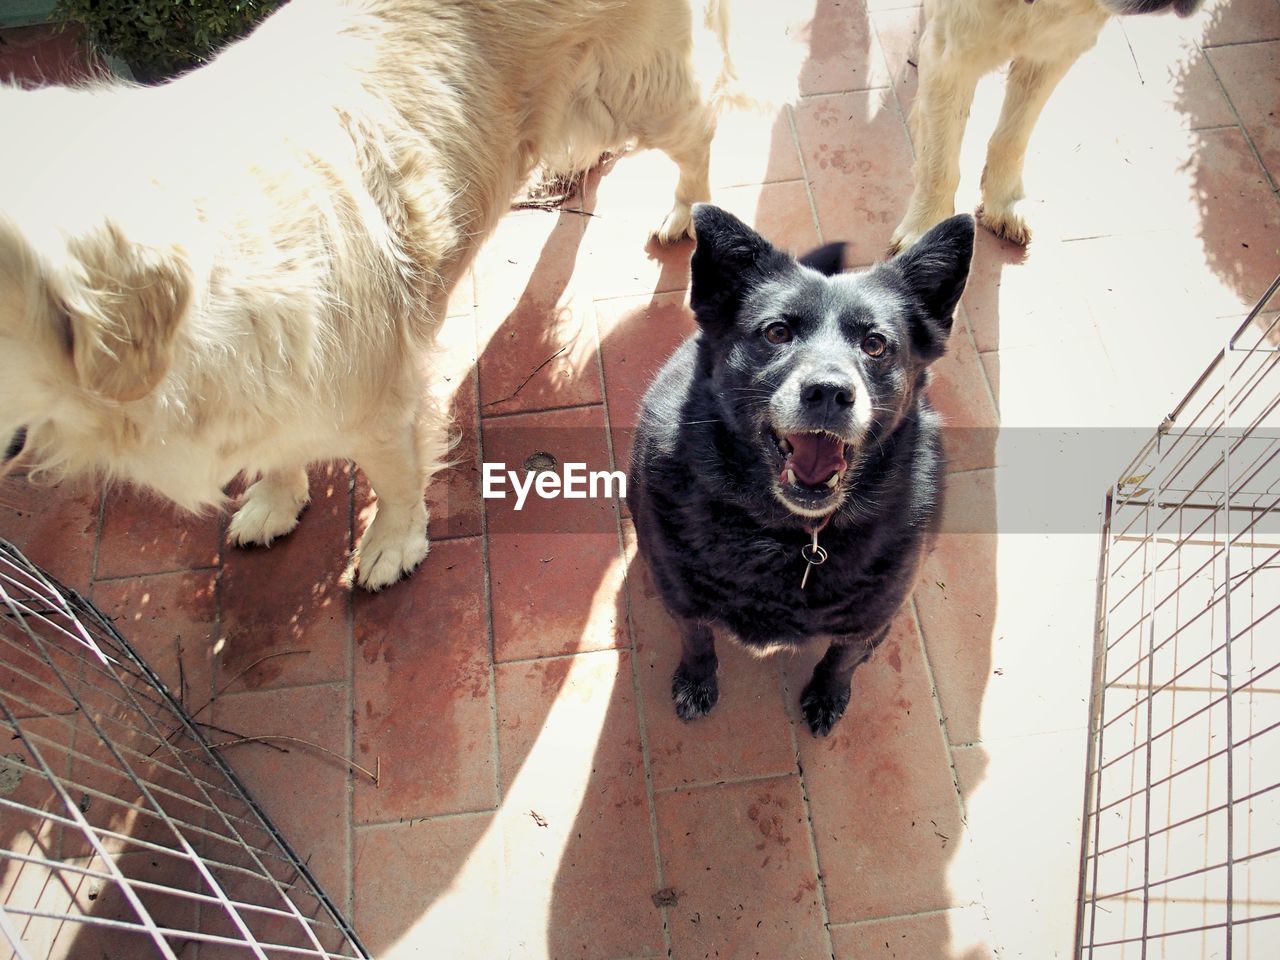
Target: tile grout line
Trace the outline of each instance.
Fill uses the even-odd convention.
[[[88,587],[89,594],[91,601],[95,591],[94,587],[98,579],[97,574],[99,568],[102,546],[102,533],[105,521],[106,501],[106,492],[100,490],[98,496],[94,550],[90,570],[90,581]]]
[[[497,697],[497,674],[496,639],[494,626],[492,581],[490,561],[491,545],[487,506],[482,498],[480,506],[480,533],[483,605],[486,617],[486,636],[489,656],[488,677],[489,734],[493,765],[492,778],[494,803],[491,826],[502,854],[502,860],[498,873],[498,886],[497,897],[499,908],[504,915],[508,914],[508,877],[506,865],[506,832],[503,818],[497,814],[502,805],[501,754],[499,743],[499,723]],[[476,374],[473,383],[475,406],[472,428],[475,432],[477,463],[484,464],[484,434],[481,408],[478,312],[478,282],[472,267],[473,298],[477,301],[473,326],[475,364],[473,368]],[[509,950],[505,932],[502,936],[503,947]]]
[[[959,785],[959,781],[945,715],[943,711],[935,675],[928,653],[927,646],[915,596],[914,588],[910,596],[909,609],[930,688],[931,700],[935,708],[935,714],[943,741],[958,805],[966,829],[968,824],[967,813]]]
[[[354,686],[355,676],[354,630],[355,612],[352,594],[348,590],[346,603],[347,625],[346,666],[346,708],[344,721],[347,738],[348,759],[353,762],[356,755],[355,706]],[[347,892],[346,915],[353,928],[356,898],[355,809],[356,780],[354,768],[348,766],[346,782],[347,814],[347,847],[346,870],[348,886]],[[354,551],[356,514],[355,503],[355,464],[347,471],[348,481],[348,557]]]
[[[892,66],[884,50],[884,44],[874,16],[868,11],[868,21],[890,74],[889,88],[891,92],[898,117],[911,153],[913,166],[916,159],[916,145],[912,136],[909,115],[904,109],[899,93],[899,80],[893,73]],[[921,38],[917,37],[916,42],[906,53],[904,59],[904,68],[916,70],[918,78],[919,44]],[[896,9],[913,9],[905,7]],[[914,54],[915,60],[911,60]]]
[[[961,301],[956,308],[962,313],[962,320],[966,336],[977,360],[977,365],[990,402],[997,434],[1000,428],[1000,410],[997,396],[986,370],[986,364],[982,362],[983,354],[979,351],[968,310]],[[999,354],[998,350],[988,352],[995,353],[998,361]],[[955,471],[958,473],[967,471]]]
[[[216,570],[214,577],[214,618],[212,633],[212,650],[214,654],[210,668],[208,689],[206,693],[206,705],[210,711],[209,720],[214,720],[214,709],[215,695],[218,688],[218,679],[223,660],[222,649],[224,639],[223,604],[224,599],[223,572],[227,549],[225,533],[225,524],[220,517],[218,525],[219,529]],[[203,923],[205,906],[197,902],[196,918]],[[106,498],[105,493],[103,497],[104,519],[105,524],[105,502]]]
[[[938,732],[942,739],[952,778],[954,794],[963,832],[963,841],[957,844],[958,851],[953,857],[959,857],[966,848],[972,857],[977,850],[969,825],[967,808],[962,794],[953,750],[934,672],[928,651],[914,590],[911,594],[909,607],[922,660],[930,687],[930,695],[938,722]],[[987,926],[984,932],[991,950],[999,955],[995,937],[983,889],[982,871],[979,864],[974,864],[974,891],[976,899],[965,905],[970,906],[977,902]]]
[[[1241,40],[1204,44],[1202,43],[1197,43],[1202,52],[1214,49],[1218,49],[1274,43],[1280,42],[1280,36],[1276,37]]]
[[[666,889],[666,883],[656,816],[656,803],[646,717],[640,682],[631,598],[629,568],[626,539],[623,534],[622,511],[618,498],[613,498],[613,505],[618,552],[622,565],[623,613],[626,619],[626,634],[629,649],[632,684],[642,759],[657,890]],[[618,470],[603,361],[603,353],[596,301],[591,299],[591,320],[595,337],[595,357],[600,380],[600,390],[606,443],[611,469]],[[673,953],[668,906],[660,906],[663,944],[668,957]],[[635,562],[641,562],[637,545]]]
[[[806,194],[809,203],[812,220],[817,234],[819,246],[826,242],[818,215],[817,205],[810,176],[798,133],[798,126],[796,122],[794,104],[787,104],[784,108],[791,134],[792,144],[796,152],[799,162]]]
[[[1280,185],[1267,167],[1253,138],[1239,111],[1222,80],[1217,68],[1207,51],[1214,48],[1196,44],[1233,116],[1255,162],[1261,171],[1265,180],[1270,186],[1273,197],[1280,193]],[[1243,45],[1239,44],[1230,45],[1225,44],[1220,47]]]
[[[889,57],[877,22],[876,13],[891,13],[895,10],[873,11],[868,2],[864,0],[863,12],[868,31],[869,40],[879,54],[879,58],[884,67],[887,80],[887,84],[871,89],[878,90],[887,90],[894,103],[895,112],[905,127],[902,108],[898,95],[898,80]],[[912,55],[916,51],[908,50],[904,58],[904,69],[908,66]],[[906,137],[914,162],[914,149],[908,129]],[[904,7],[896,9],[921,9],[918,7]]]
[[[632,615],[629,581],[624,572],[623,587],[626,595],[624,607],[627,618],[627,631],[631,639],[630,654],[633,695],[635,700],[649,817],[652,846],[655,862],[657,890],[662,890],[667,887],[656,814],[656,790],[653,783],[651,753],[648,734],[647,723],[639,674],[639,660],[634,639],[634,621]],[[670,925],[669,906],[660,906],[664,946],[668,957],[672,955],[672,943]],[[619,532],[620,545],[622,539]],[[625,544],[623,550],[625,558]]]
[[[606,381],[603,364],[602,345],[595,299],[589,298],[590,321],[594,340],[593,351],[601,398],[599,405],[603,415],[603,425],[610,470],[619,470],[612,434],[610,412],[606,391]],[[620,514],[616,497],[612,498],[620,552],[625,561],[625,550],[621,535]]]
[[[497,665],[490,561],[491,541],[487,510],[482,499],[480,513],[480,534],[483,600],[486,617],[486,635],[489,657],[488,674],[489,686],[488,701],[490,717],[490,729],[491,753],[494,759],[493,776],[493,795],[495,799],[495,810],[501,806],[501,759],[499,749],[499,728],[497,698]],[[476,373],[473,388],[476,400],[476,411],[472,426],[476,436],[476,458],[479,463],[484,463],[484,438],[479,403],[479,366],[477,358]]]
[[[815,828],[813,823],[812,806],[802,762],[800,756],[798,736],[792,712],[788,707],[791,691],[784,672],[780,664],[773,671],[779,680],[784,701],[784,715],[787,720],[794,761],[795,772],[801,792],[810,860],[815,873],[820,920],[830,957],[835,960],[834,942],[831,930],[832,923],[826,896],[826,882],[817,845]]]

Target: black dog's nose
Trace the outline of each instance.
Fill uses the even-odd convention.
[[[801,389],[801,399],[804,406],[811,410],[824,410],[834,412],[854,403],[854,387],[848,383],[817,382],[804,385]]]

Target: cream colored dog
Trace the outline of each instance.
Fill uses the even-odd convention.
[[[954,213],[954,196],[960,180],[959,157],[961,142],[978,79],[1012,60],[1001,115],[990,141],[981,183],[982,199],[977,221],[997,235],[1019,244],[1027,244],[1031,232],[1016,206],[1023,197],[1022,170],[1030,135],[1047,99],[1072,64],[1093,46],[1110,15],[1146,13],[1174,8],[1181,17],[1191,15],[1203,0],[924,0],[925,27],[918,46],[919,86],[910,119],[915,150],[914,189],[906,216],[893,233],[891,247],[895,252],[912,244],[933,226]]]
[[[681,167],[675,205],[654,233],[664,242],[690,233],[690,204],[708,198],[708,151],[715,121],[716,82],[700,83],[691,58],[695,39],[725,26],[717,3],[694,17],[688,0],[298,0],[198,71],[158,89],[113,85],[29,91],[0,87],[0,371],[0,446],[26,429],[23,459],[35,474],[91,472],[140,484],[193,511],[224,503],[223,487],[239,473],[251,482],[229,526],[236,544],[266,544],[292,530],[308,498],[307,463],[330,458],[354,458],[377,493],[378,509],[357,547],[358,582],[369,589],[383,588],[414,568],[428,552],[423,486],[447,453],[446,419],[426,401],[420,372],[453,285],[535,164],[581,170],[629,139],[666,151]]]

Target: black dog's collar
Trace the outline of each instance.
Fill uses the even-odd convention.
[[[810,573],[814,567],[822,565],[828,558],[828,553],[818,542],[819,533],[830,521],[834,513],[823,518],[821,522],[814,526],[804,528],[811,534],[812,542],[801,547],[801,555],[807,564],[804,571],[800,585],[801,590],[805,589]]]

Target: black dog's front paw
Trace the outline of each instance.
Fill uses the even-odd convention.
[[[804,689],[801,699],[801,706],[806,721],[812,733],[816,736],[826,736],[844,713],[850,701],[851,693],[848,680],[843,685],[814,677]]]
[[[691,721],[708,714],[718,701],[718,682],[714,673],[700,679],[695,679],[686,675],[680,668],[673,675],[672,696],[678,717],[684,721]]]

